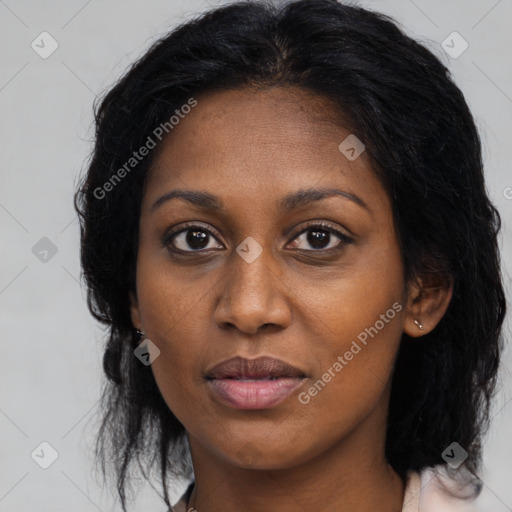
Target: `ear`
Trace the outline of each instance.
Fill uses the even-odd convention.
[[[143,328],[141,320],[140,313],[138,305],[138,301],[134,292],[129,292],[130,304],[130,313],[133,326],[137,329],[143,332]]]
[[[404,319],[404,332],[411,337],[420,337],[432,331],[437,325],[444,315],[448,307],[453,294],[453,279],[451,276],[436,274],[427,274],[426,276],[419,278],[414,282],[410,283],[408,287],[408,295],[406,311]],[[423,327],[421,330],[415,320]]]

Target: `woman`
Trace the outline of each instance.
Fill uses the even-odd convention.
[[[389,17],[331,0],[299,0],[279,7],[257,2],[240,2],[212,10],[174,30],[153,45],[102,100],[96,112],[96,142],[90,165],[74,200],[81,219],[81,258],[91,313],[110,328],[103,363],[108,380],[103,393],[103,421],[96,450],[104,475],[110,462],[123,507],[126,511],[125,487],[134,456],[143,471],[159,463],[164,501],[171,510],[197,512],[339,510],[391,512],[421,510],[458,510],[478,494],[481,445],[499,364],[505,303],[496,239],[501,218],[486,194],[479,137],[466,102],[443,64],[427,49],[405,35]],[[193,480],[173,509],[167,491],[167,474]]]

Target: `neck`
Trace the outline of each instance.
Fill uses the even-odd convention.
[[[194,467],[195,485],[187,509],[191,507],[198,512],[237,512],[241,510],[248,512],[296,512],[306,510],[321,512],[336,510],[346,512],[358,512],[362,510],[378,510],[382,512],[394,512],[402,510],[405,484],[387,462],[384,455],[385,437],[385,409],[381,415],[375,410],[362,421],[352,432],[336,443],[326,445],[325,450],[314,458],[308,458],[306,454],[303,461],[291,467],[275,469],[248,469],[231,464],[205,448],[199,441],[189,434],[189,443]]]

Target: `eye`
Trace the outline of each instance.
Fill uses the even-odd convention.
[[[171,246],[170,249],[179,252],[197,252],[215,249],[222,249],[224,245],[218,244],[211,244],[216,240],[209,227],[208,229],[200,225],[191,223],[189,224],[184,224],[185,228],[172,232],[165,236],[164,243],[165,246]]]
[[[296,237],[292,243],[294,248],[307,251],[318,252],[322,250],[328,251],[341,249],[344,245],[352,243],[353,239],[326,223],[322,222],[316,222],[307,225],[307,228],[300,233],[298,237]],[[306,247],[300,247],[301,242],[304,246],[308,244],[314,249],[309,249]]]
[[[328,251],[341,249],[344,245],[352,243],[353,239],[328,224],[324,222],[313,222],[306,225],[306,229],[299,233],[299,236],[295,237],[291,244],[296,249],[313,252]],[[211,227],[206,228],[196,223],[189,223],[181,226],[181,229],[173,231],[165,236],[163,242],[164,246],[168,247],[175,252],[202,252],[214,249],[221,249],[225,247],[220,244],[212,232]],[[300,247],[301,243],[310,245],[313,249],[309,249],[306,247]]]

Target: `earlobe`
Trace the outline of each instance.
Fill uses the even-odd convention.
[[[411,337],[420,337],[432,331],[438,324],[448,309],[453,293],[453,278],[451,277],[430,275],[429,279],[420,279],[409,286],[408,298],[404,323],[404,332]]]

